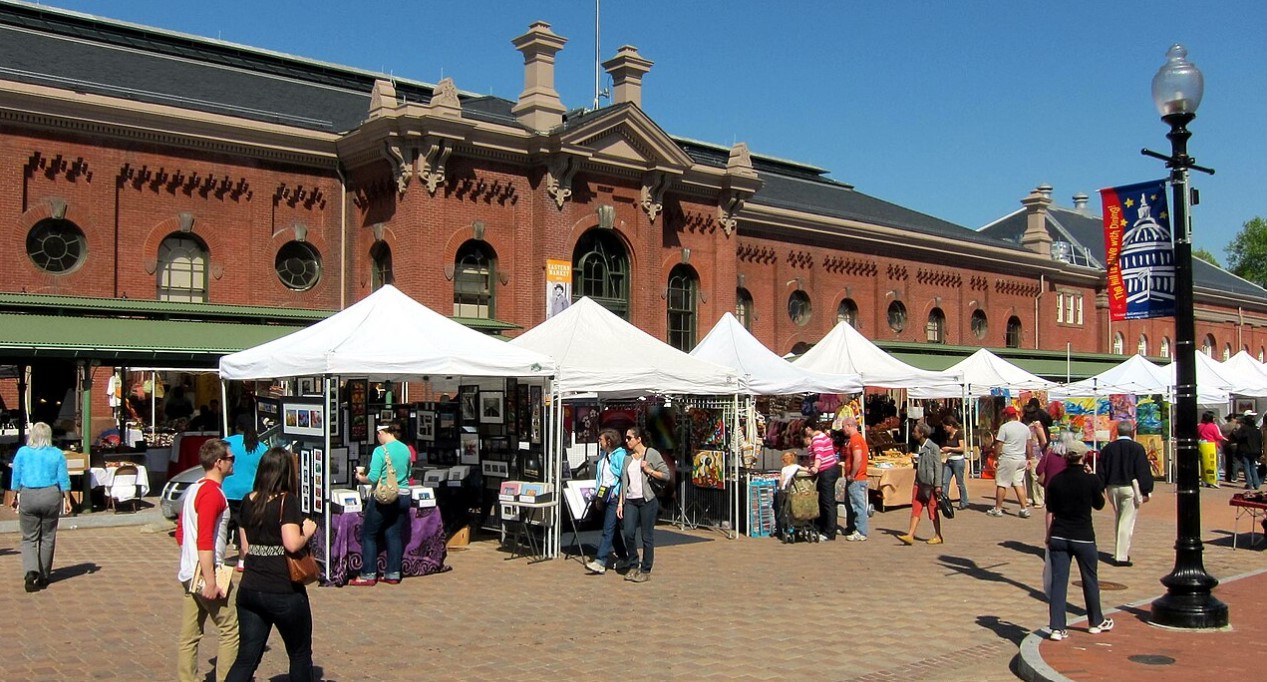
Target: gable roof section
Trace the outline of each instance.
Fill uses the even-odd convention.
[[[672,138],[638,107],[626,103],[613,106],[570,119],[563,124],[559,138],[559,145],[563,150],[572,149],[583,152],[595,160],[609,164],[643,170],[661,169],[682,172],[694,165],[692,158],[683,151]]]
[[[1102,217],[1089,212],[1053,206],[1048,209],[1047,230],[1053,240],[1068,241],[1085,250],[1096,261],[1093,267],[1104,271],[1105,252]],[[1267,290],[1203,260],[1193,258],[1193,278],[1195,287],[1239,297],[1249,298],[1261,303],[1267,303]],[[980,232],[996,238],[1011,241],[1018,244],[1026,226],[1026,212],[1021,209],[982,228]]]
[[[52,8],[26,4],[0,3],[0,79],[47,86],[329,132],[344,132],[357,126],[367,117],[374,80],[391,78],[399,96],[408,102],[430,102],[433,85],[241,45]],[[513,122],[508,101],[463,92],[464,116],[499,123]]]

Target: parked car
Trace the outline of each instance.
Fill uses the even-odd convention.
[[[204,471],[200,465],[185,470],[170,479],[163,487],[159,502],[161,513],[167,518],[173,520],[177,519],[182,508],[184,495],[188,488],[203,477]]]

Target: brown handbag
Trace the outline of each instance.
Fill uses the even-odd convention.
[[[297,552],[284,552],[291,582],[304,585],[312,584],[319,579],[320,571],[317,563],[308,548],[304,547]],[[285,495],[283,494],[283,505]]]

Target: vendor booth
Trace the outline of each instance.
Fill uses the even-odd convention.
[[[756,454],[760,452],[757,429],[756,396],[796,396],[799,404],[802,393],[859,394],[864,388],[860,376],[853,374],[838,375],[822,373],[796,366],[767,348],[748,331],[731,313],[727,312],[691,352],[691,356],[733,369],[741,380],[743,398],[740,408],[742,442],[739,456],[734,460],[745,487],[743,521],[748,536],[767,536],[774,525],[770,513],[773,486],[767,483],[771,477],[757,473],[767,467]],[[774,467],[777,479],[777,462]]]
[[[295,450],[300,460],[302,508],[322,526],[321,538],[314,538],[313,551],[325,565],[325,581],[335,583],[374,558],[359,558],[360,499],[355,489],[332,489],[332,479],[348,480],[348,471],[358,460],[368,464],[374,420],[394,420],[395,412],[368,415],[366,394],[371,381],[390,387],[390,382],[426,381],[433,377],[472,377],[480,381],[517,379],[537,387],[538,394],[555,374],[555,362],[545,355],[510,345],[454,322],[387,285],[350,307],[314,325],[271,342],[224,357],[220,363],[221,380],[294,379],[295,395],[282,395],[271,401],[261,400],[261,410],[272,410],[286,441],[299,443]],[[404,573],[443,571],[444,535],[434,495],[401,489],[415,500]],[[478,467],[482,431],[477,427],[486,412],[506,421],[508,408],[503,391],[476,393],[471,415],[455,408],[455,423],[444,426],[470,436],[473,464]],[[341,414],[336,389],[339,378],[347,378],[347,414]],[[557,468],[542,471],[546,484],[556,484]],[[472,470],[468,463],[460,472],[459,487]],[[549,452],[552,444],[548,439],[535,448]],[[386,389],[386,405],[392,405],[391,388]],[[337,497],[342,513],[337,515],[333,497]]]
[[[559,372],[552,384],[552,403],[563,407],[552,412],[551,430],[555,435],[548,459],[556,470],[563,465],[564,449],[569,449],[568,469],[579,469],[588,459],[581,442],[597,438],[597,429],[642,426],[674,472],[674,499],[662,503],[681,525],[706,525],[727,530],[734,529],[737,500],[736,456],[739,379],[733,369],[692,357],[647,334],[586,297],[510,342],[511,347],[531,350],[553,358]],[[549,541],[557,552],[560,527]]]

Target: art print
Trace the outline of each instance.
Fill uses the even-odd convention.
[[[471,433],[464,433],[460,435],[460,463],[466,465],[474,465],[479,463],[479,435]]]
[[[487,391],[479,393],[479,403],[480,407],[479,422],[483,424],[502,424],[504,419],[504,400],[503,393],[499,391]]]
[[[289,398],[282,401],[283,423],[283,434],[288,436],[314,438],[325,438],[325,412],[326,406],[323,400],[319,398]]]
[[[345,447],[338,447],[330,449],[330,481],[332,485],[346,485],[350,482],[349,469],[349,449]]]
[[[300,495],[301,511],[306,514],[311,512],[311,500],[312,488],[311,484],[312,464],[312,452],[306,449],[301,451],[301,486]]]
[[[600,409],[596,406],[582,406],[574,407],[573,418],[573,430],[576,443],[596,443],[598,439],[600,416]]]
[[[364,379],[357,379],[347,381],[349,420],[349,438],[354,441],[363,442],[368,438],[369,428],[369,423],[367,411],[367,401],[368,381]]]
[[[692,483],[699,488],[725,489],[724,465],[725,459],[723,451],[707,450],[695,452],[692,469]]]
[[[542,440],[543,422],[542,387],[537,385],[533,385],[529,387],[529,399],[531,415],[530,426],[530,440],[532,444],[541,444]]]
[[[418,412],[417,421],[417,439],[427,442],[434,442],[436,438],[436,412],[428,410],[423,410]]]
[[[323,512],[323,504],[325,485],[324,454],[323,450],[319,449],[312,449],[313,464],[312,489],[312,508],[314,512],[319,514]]]
[[[460,417],[463,424],[474,424],[478,422],[480,413],[479,388],[477,385],[467,385],[459,387]]]
[[[519,396],[518,391],[518,380],[511,378],[506,380],[504,407],[504,423],[509,434],[513,435],[519,432],[518,417],[519,412],[518,401]]]

